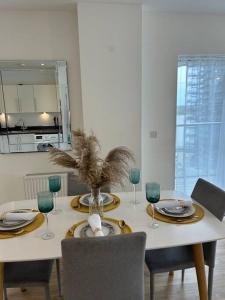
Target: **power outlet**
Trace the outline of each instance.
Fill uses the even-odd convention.
[[[149,137],[152,138],[157,138],[158,133],[156,132],[158,131],[154,130],[149,132]]]

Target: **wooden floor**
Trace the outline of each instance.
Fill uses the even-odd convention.
[[[199,299],[198,294],[195,271],[194,269],[190,269],[185,272],[185,280],[183,284],[181,282],[181,272],[179,271],[174,273],[174,276],[168,276],[168,274],[161,274],[157,275],[155,280],[156,284],[155,289],[155,300],[162,300],[166,299],[171,300],[195,300]],[[218,243],[217,252],[216,269],[215,267],[214,281],[213,300],[225,300],[225,241],[223,241]],[[45,300],[44,291],[40,288],[29,288],[27,291],[22,293],[19,289],[8,289],[8,296],[9,300]],[[52,275],[51,290],[52,300],[58,300],[57,289],[55,275],[55,270]],[[149,276],[147,268],[145,271],[145,299],[149,299]]]

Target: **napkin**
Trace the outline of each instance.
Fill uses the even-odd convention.
[[[191,199],[183,200],[178,200],[178,201],[174,199],[169,199],[167,200],[160,201],[155,205],[159,208],[172,208],[177,206],[181,206],[190,207],[192,206],[192,201]]]
[[[101,219],[99,215],[97,214],[92,214],[90,217],[89,215],[88,222],[95,236],[104,236],[104,233],[102,232]]]
[[[19,221],[30,221],[34,219],[37,216],[38,212],[36,212],[24,211],[26,210],[19,212],[7,212],[3,214],[2,213],[1,219],[8,222]]]

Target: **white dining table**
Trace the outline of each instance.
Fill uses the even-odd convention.
[[[193,252],[195,260],[196,271],[198,282],[200,300],[207,300],[207,288],[204,269],[204,260],[203,256],[202,243],[215,240],[225,239],[225,225],[208,211],[204,209],[205,213],[204,218],[198,222],[190,224],[171,224],[158,221],[159,227],[156,229],[151,228],[151,218],[146,212],[147,203],[144,192],[137,192],[137,198],[141,204],[133,205],[133,193],[115,193],[120,197],[121,202],[119,207],[104,214],[105,216],[125,221],[131,227],[133,232],[143,231],[147,234],[146,246],[146,250],[158,249],[184,245],[193,245]],[[49,223],[50,229],[54,232],[55,236],[52,240],[43,240],[40,236],[46,225],[44,224],[37,229],[27,234],[7,239],[0,239],[0,296],[0,300],[4,299],[2,290],[3,282],[3,263],[7,262],[26,261],[62,258],[61,246],[61,242],[65,237],[67,230],[74,224],[82,220],[87,219],[87,214],[78,212],[71,208],[70,204],[73,197],[64,197],[62,198],[57,198],[57,207],[62,208],[63,212],[57,215],[49,214]],[[13,201],[0,205],[0,213],[10,210],[21,208],[37,208],[37,200],[24,200],[22,201]],[[161,191],[161,199],[187,199],[183,194],[173,191]]]

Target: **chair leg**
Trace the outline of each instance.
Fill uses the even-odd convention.
[[[213,279],[214,268],[213,267],[209,267],[208,280],[208,300],[211,300],[212,298],[213,281]]]
[[[8,300],[7,291],[6,287],[4,285],[3,289],[4,299],[7,300]]]
[[[150,300],[154,300],[154,273],[150,272]]]
[[[56,259],[56,265],[57,277],[58,291],[59,297],[62,297],[61,288],[61,282],[60,267],[60,260],[58,259]]]
[[[45,289],[46,300],[51,300],[50,289],[48,284],[47,286],[46,284]]]
[[[182,278],[181,279],[183,283],[184,281],[185,269],[182,269]]]

